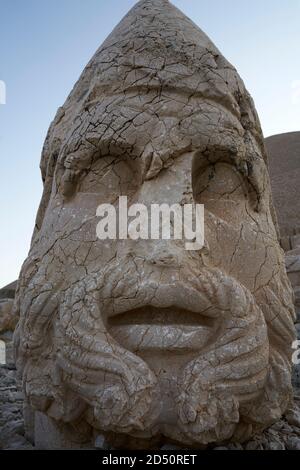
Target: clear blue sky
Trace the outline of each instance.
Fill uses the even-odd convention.
[[[65,99],[87,62],[115,25],[134,4],[136,0],[0,0],[0,79],[7,83],[7,105],[0,105],[0,158],[1,166],[0,205],[0,287],[17,278],[21,265],[28,251],[36,213],[42,189],[39,171],[40,153],[47,129],[58,107],[64,103]],[[266,136],[300,129],[300,0],[173,0],[174,4],[180,8],[198,24],[212,39],[230,62],[236,66],[255,100]]]

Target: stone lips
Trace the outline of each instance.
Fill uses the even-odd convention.
[[[237,73],[202,31],[166,0],[143,0],[135,6],[96,53],[51,125],[44,147],[41,165],[44,189],[29,256],[22,269],[15,307],[20,313],[20,324],[15,339],[18,369],[23,378],[26,401],[50,433],[59,428],[62,438],[59,446],[73,447],[80,434],[89,440],[95,430],[115,435],[124,434],[129,446],[132,437],[149,443],[160,437],[192,446],[232,439],[242,441],[279,419],[288,407],[292,396],[291,379],[291,346],[295,336],[291,289],[285,272],[283,255],[278,242],[263,137],[253,102]],[[122,194],[129,195],[130,202],[148,204],[154,201],[183,204],[196,200],[206,205],[206,249],[199,253],[187,253],[180,241],[114,242],[104,243],[96,239],[96,209],[100,202],[114,202]],[[173,310],[157,313],[160,320],[165,314],[174,321],[176,309],[180,308],[178,319],[188,309],[193,284],[199,292],[207,292],[210,312],[219,312],[220,327],[211,337],[205,336],[199,351],[185,347],[180,355],[155,339],[150,352],[140,344],[133,344],[138,320],[125,332],[110,332],[109,311],[138,314],[144,306],[140,321],[149,314],[149,305]],[[160,286],[175,285],[170,296],[166,289],[159,295]],[[157,333],[174,334],[173,323],[169,330]],[[184,296],[184,305],[178,305],[179,296]],[[43,435],[35,438],[42,445]]]

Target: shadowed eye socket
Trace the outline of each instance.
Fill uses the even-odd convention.
[[[194,154],[192,166],[192,180],[194,199],[200,203],[206,202],[206,206],[209,202],[216,204],[226,203],[228,208],[229,203],[235,204],[240,203],[247,204],[248,209],[257,212],[265,211],[269,206],[269,189],[270,184],[267,167],[259,147],[254,140],[247,144],[242,139],[234,141],[225,139],[216,145],[210,145],[203,151],[199,151]]]
[[[137,159],[132,154],[131,147],[119,142],[113,142],[98,138],[97,145],[86,139],[82,142],[77,143],[78,148],[73,152],[67,147],[63,148],[65,156],[62,156],[59,170],[57,174],[58,185],[63,196],[68,199],[73,197],[76,192],[98,193],[100,188],[101,193],[105,184],[107,189],[118,184],[120,187],[134,185],[141,180],[140,169],[137,163]],[[108,176],[110,174],[111,182],[107,182]]]
[[[249,205],[255,212],[259,210],[260,197],[257,189],[248,177],[232,164],[225,162],[220,162],[208,165],[204,168],[193,168],[193,190],[194,198],[197,203],[205,204],[206,208],[214,212],[218,205],[222,206],[226,205],[227,209],[230,206],[235,207],[239,204],[245,204],[247,201]]]
[[[127,195],[137,188],[140,178],[138,165],[132,159],[124,157],[118,157],[109,156],[105,157],[102,157],[93,163],[90,168],[83,171],[78,179],[76,192],[93,193],[107,197],[108,195],[112,196]]]

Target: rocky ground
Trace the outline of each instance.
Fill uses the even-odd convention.
[[[33,449],[32,445],[27,441],[24,435],[25,434],[23,416],[23,395],[17,384],[15,367],[12,365],[8,365],[4,366],[0,366],[0,445],[0,449]]]
[[[214,450],[300,450],[300,394],[295,396],[295,405],[293,409],[289,410],[285,417],[262,434],[257,436],[252,440],[243,446],[239,444],[231,444],[227,447],[218,447]]]
[[[11,450],[16,449],[33,449],[32,445],[25,439],[25,433],[23,415],[23,394],[19,383],[16,378],[16,372],[15,365],[12,359],[12,342],[6,341],[7,347],[6,353],[7,359],[7,365],[0,365],[0,449],[7,449]]]

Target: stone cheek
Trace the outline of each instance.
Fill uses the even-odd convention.
[[[231,440],[244,441],[281,418],[292,398],[291,365],[292,344],[295,337],[292,297],[273,219],[269,179],[261,130],[253,103],[240,78],[203,32],[165,0],[143,0],[129,13],[95,55],[50,128],[45,144],[41,165],[44,182],[44,191],[30,253],[23,267],[15,306],[20,318],[16,339],[18,369],[23,375],[26,404],[31,423],[35,422],[35,441],[39,447],[89,447],[100,436],[105,436],[122,446],[147,447],[170,441],[186,446],[199,446]],[[183,240],[98,240],[96,234],[98,204],[115,203],[120,196],[127,196],[130,204],[184,204],[194,202],[204,204],[206,221],[205,247],[200,251],[187,252]]]

